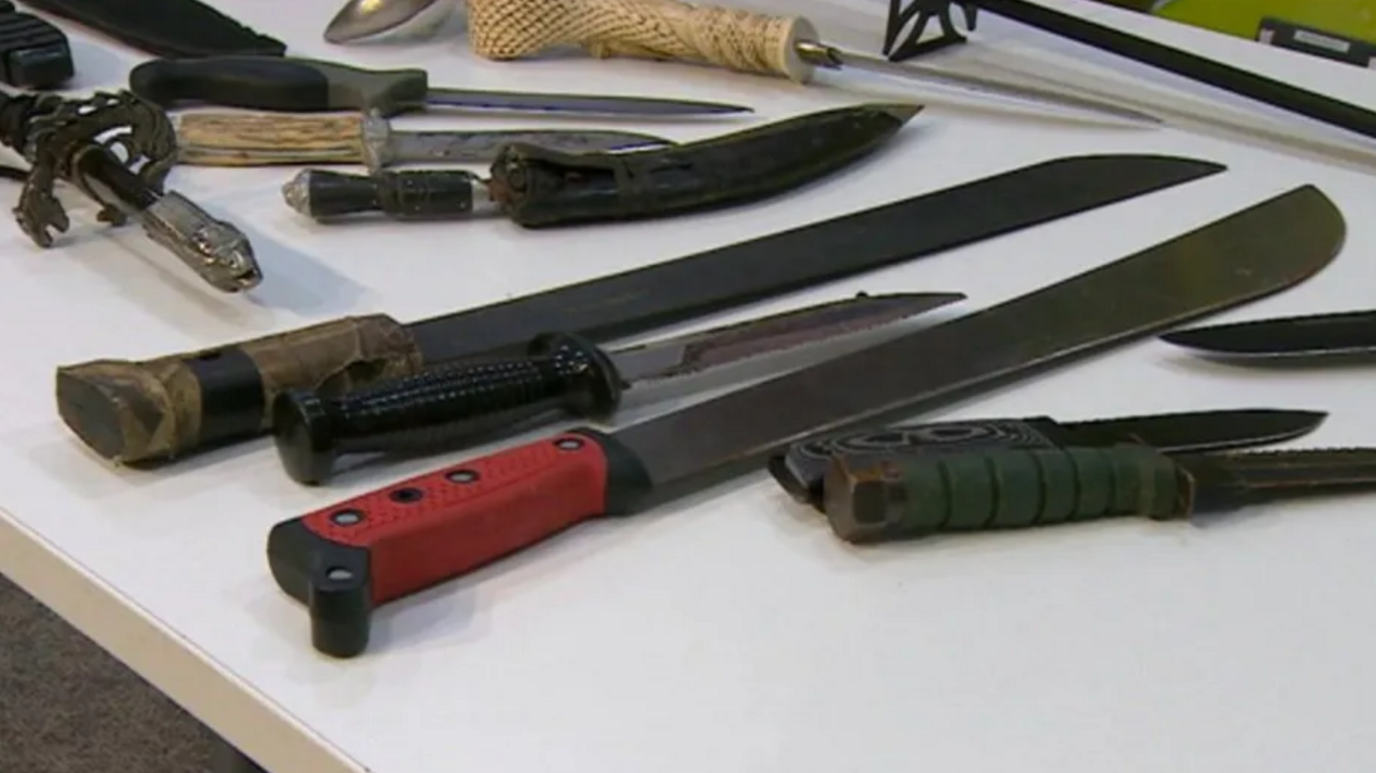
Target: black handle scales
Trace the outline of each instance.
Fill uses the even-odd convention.
[[[278,397],[273,406],[273,424],[277,449],[288,475],[302,484],[315,485],[330,479],[338,456],[349,453],[436,451],[476,436],[559,410],[583,417],[608,416],[619,404],[622,388],[620,377],[607,355],[591,343],[575,335],[551,334],[536,338],[525,357],[438,368],[417,375],[369,387],[335,398],[307,390],[291,390]]]
[[[314,169],[304,171],[283,189],[288,204],[301,213],[320,221],[372,212],[381,213],[399,220],[440,220],[458,218],[471,214],[474,209],[475,189],[482,185],[480,178],[468,172],[459,170],[416,170],[380,173],[372,176],[356,175]]]
[[[140,64],[131,71],[129,80],[131,92],[164,108],[199,103],[279,112],[312,112],[354,110],[375,110],[385,117],[423,107],[428,90],[428,77],[422,69],[371,71],[323,61],[286,57],[252,56],[223,56],[197,59],[157,59]]]
[[[824,483],[826,515],[836,536],[854,544],[916,538],[937,533],[1021,528],[1118,516],[1139,515],[1162,520],[1189,515],[1190,481],[1169,457],[1148,446],[1127,444],[1102,448],[1000,449],[892,458],[869,464],[855,464],[846,457],[835,458]]]

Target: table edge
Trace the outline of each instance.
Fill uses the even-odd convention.
[[[1,570],[14,583],[50,609],[267,771],[310,770],[316,773],[367,773],[364,769],[268,699],[187,643],[184,639],[16,519],[12,514],[0,507],[0,554],[6,557]]]

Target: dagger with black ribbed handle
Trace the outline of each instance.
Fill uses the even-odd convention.
[[[1376,489],[1376,449],[1362,448],[1183,454],[1172,455],[1139,443],[1106,447],[1071,447],[1051,449],[1000,449],[925,456],[894,457],[874,462],[837,456],[826,475],[824,510],[835,535],[848,542],[862,544],[920,538],[942,533],[997,531],[1133,516],[1162,520],[1185,519],[1196,513],[1223,512],[1280,499]]]
[[[532,342],[526,356],[457,364],[333,397],[315,390],[289,390],[278,397],[273,406],[274,439],[285,469],[294,480],[304,484],[321,484],[332,476],[340,455],[384,452],[437,452],[479,435],[518,426],[527,427],[532,417],[566,415],[603,421],[618,409],[624,392],[644,383],[698,374],[738,362],[873,329],[962,300],[961,293],[914,293],[877,296],[865,295],[611,351],[604,350],[581,336],[565,333],[541,335]]]
[[[1109,264],[943,324],[916,331],[607,433],[585,426],[479,458],[464,461],[317,509],[274,526],[268,537],[268,562],[278,586],[309,608],[312,642],[319,651],[343,658],[366,649],[374,607],[481,567],[597,517],[630,515],[757,466],[778,451],[802,440],[913,413],[1062,364],[1291,287],[1331,263],[1347,234],[1342,213],[1316,187],[1302,186]]]

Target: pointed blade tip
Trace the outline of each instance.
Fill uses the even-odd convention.
[[[879,103],[870,105],[870,108],[884,112],[891,116],[900,123],[905,124],[918,114],[924,110],[925,106],[917,103]]]

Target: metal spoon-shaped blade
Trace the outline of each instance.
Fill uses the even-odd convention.
[[[434,29],[444,22],[454,9],[457,0],[350,0],[328,24],[322,37],[328,42],[339,44],[352,42],[397,30],[413,21],[425,22],[418,27]]]

